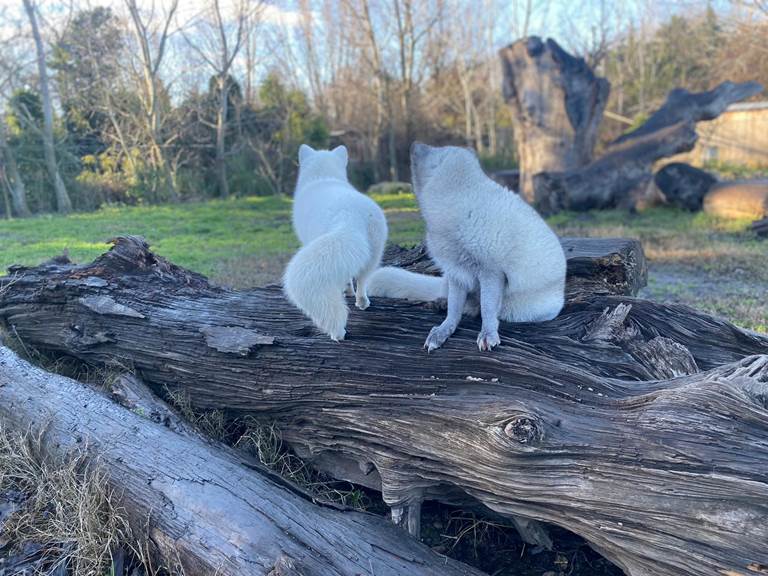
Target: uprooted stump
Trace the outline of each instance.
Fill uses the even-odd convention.
[[[764,87],[755,82],[735,83],[725,81],[710,91],[694,93],[678,88],[669,93],[665,102],[644,124],[610,144],[599,158],[593,160],[592,156],[598,130],[610,89],[607,80],[596,76],[583,59],[573,57],[551,39],[543,41],[536,36],[517,41],[499,51],[502,67],[504,96],[514,120],[521,168],[520,180],[522,195],[542,213],[554,213],[564,209],[577,210],[612,207],[635,207],[641,190],[645,190],[652,177],[653,166],[658,160],[693,149],[697,139],[696,122],[715,119],[731,104],[760,93]]]
[[[366,312],[351,312],[347,340],[336,344],[317,332],[283,297],[278,286],[239,292],[211,287],[205,279],[153,255],[139,238],[122,238],[110,252],[84,267],[58,262],[15,271],[15,280],[0,297],[0,320],[27,345],[67,353],[94,364],[130,364],[154,388],[184,389],[197,409],[223,409],[234,415],[251,414],[275,420],[296,452],[339,477],[381,489],[385,501],[417,527],[420,504],[425,498],[451,502],[470,500],[503,515],[554,523],[576,533],[631,575],[749,575],[768,571],[768,338],[683,306],[663,305],[629,297],[580,294],[553,322],[502,325],[502,345],[491,353],[479,353],[474,345],[479,322],[467,319],[444,347],[429,355],[420,349],[429,328],[443,317],[431,306],[379,299]]]

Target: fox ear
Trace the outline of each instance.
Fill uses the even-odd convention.
[[[316,151],[306,144],[302,144],[299,149],[299,164],[303,164],[310,155]]]
[[[344,166],[346,166],[348,162],[348,153],[347,149],[344,145],[340,145],[333,149],[332,153],[343,162]]]

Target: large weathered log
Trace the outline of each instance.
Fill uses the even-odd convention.
[[[318,334],[300,313],[286,303],[278,287],[236,293],[212,287],[203,278],[155,257],[136,239],[123,239],[107,254],[86,267],[55,263],[32,269],[16,269],[16,281],[0,298],[0,319],[28,345],[64,352],[96,364],[131,363],[151,386],[185,390],[198,410],[216,408],[274,418],[299,454],[319,460],[368,485],[380,487],[386,502],[398,510],[407,507],[415,523],[422,498],[451,501],[470,497],[500,514],[554,523],[578,533],[630,575],[749,575],[768,567],[768,388],[768,338],[682,306],[663,305],[626,297],[602,296],[570,303],[558,318],[548,323],[503,325],[501,346],[491,354],[478,353],[474,343],[478,322],[467,320],[442,350],[429,355],[421,351],[424,335],[442,316],[428,306],[378,299],[366,312],[352,311],[346,341],[337,344]]]
[[[553,41],[531,37],[516,42],[501,50],[504,95],[515,119],[523,195],[542,212],[548,214],[564,209],[579,210],[619,206],[634,206],[636,199],[633,194],[645,190],[652,177],[652,167],[657,160],[693,149],[697,138],[695,124],[700,121],[714,119],[730,105],[762,91],[762,86],[755,82],[738,83],[724,82],[709,92],[691,93],[683,89],[672,90],[663,105],[639,128],[619,138],[607,148],[603,156],[591,162],[595,139],[610,88],[604,79],[596,77],[585,62],[568,54]]]
[[[647,282],[647,264],[641,243],[637,240],[621,238],[560,238],[567,260],[567,279],[566,292],[569,300],[588,295],[607,294],[635,296]],[[440,271],[430,258],[423,243],[412,248],[390,245],[386,249],[383,260],[386,265],[405,268],[425,274],[440,275]]]
[[[520,192],[531,203],[535,203],[533,176],[540,172],[565,172],[578,168],[591,160],[601,118],[607,101],[610,88],[608,81],[595,75],[583,59],[571,56],[552,39],[543,40],[534,36],[517,41],[500,51],[504,74],[503,91],[515,119],[515,130],[520,168]]]
[[[768,214],[768,179],[757,179],[753,180],[741,180],[722,182],[712,187],[704,199],[703,206],[705,212],[722,218],[745,219],[761,219]]]
[[[149,536],[168,567],[180,562],[188,574],[215,574],[236,576],[289,574],[278,569],[287,563],[295,567],[295,574],[356,576],[362,574],[480,576],[479,572],[438,555],[403,534],[383,518],[356,512],[343,512],[314,504],[286,485],[277,485],[241,456],[222,446],[206,443],[190,435],[182,435],[122,407],[80,383],[36,368],[0,345],[0,423],[23,433],[31,427],[43,429],[46,450],[59,457],[86,446],[105,468],[123,504],[141,530],[148,524]]]
[[[768,237],[768,217],[758,220],[751,224],[751,230],[755,232],[758,236],[763,237]]]

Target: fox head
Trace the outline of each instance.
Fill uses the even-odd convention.
[[[448,192],[476,172],[483,174],[477,157],[473,151],[467,148],[454,146],[434,147],[415,141],[410,148],[411,169],[413,188],[417,197],[421,196],[427,188],[431,188],[431,184],[438,184],[437,189]]]
[[[309,178],[313,179],[324,178],[336,178],[346,180],[347,176],[348,152],[346,147],[342,145],[338,146],[332,150],[316,150],[306,144],[302,144],[299,149],[299,178]]]

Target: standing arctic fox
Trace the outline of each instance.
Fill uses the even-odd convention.
[[[306,145],[301,145],[299,152],[299,173],[293,203],[293,226],[302,246],[288,264],[284,277],[284,291],[289,300],[310,318],[316,326],[336,341],[344,339],[348,312],[342,293],[354,277],[356,284],[356,306],[363,311],[369,304],[366,286],[371,273],[379,266],[387,236],[387,223],[382,210],[375,202],[352,187],[347,178],[348,152],[343,145],[331,151],[317,151]]]
[[[369,292],[374,295],[429,301],[447,297],[447,316],[441,325],[432,328],[424,345],[430,351],[440,347],[457,329],[469,293],[479,290],[482,327],[476,341],[480,350],[489,350],[501,343],[498,332],[499,319],[512,322],[530,322],[550,320],[563,308],[566,265],[565,256],[558,238],[533,208],[517,195],[487,177],[473,152],[459,147],[432,147],[416,142],[411,146],[411,166],[413,187],[426,225],[426,244],[430,255],[443,273],[443,277],[431,277],[389,267],[377,269],[369,283]]]

